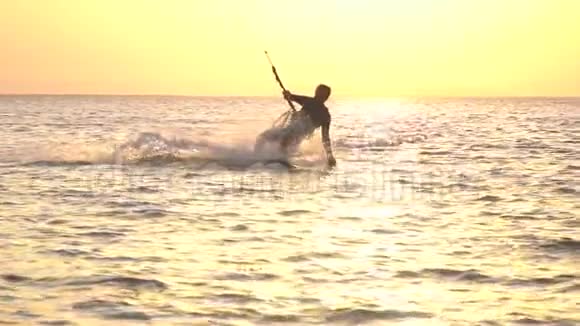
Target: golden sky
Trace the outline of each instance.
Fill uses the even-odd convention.
[[[263,54],[264,49],[269,50],[287,87],[297,92],[309,93],[316,84],[322,82],[331,85],[336,96],[580,96],[580,0],[158,0],[0,0],[0,93],[56,93],[223,95],[273,95],[279,92]]]

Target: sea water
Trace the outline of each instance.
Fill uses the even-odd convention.
[[[254,325],[360,325],[459,325],[542,324],[574,325],[579,322],[580,212],[580,100],[567,98],[423,99],[337,99],[328,103],[332,116],[331,135],[338,167],[328,170],[318,133],[305,143],[292,160],[302,168],[291,171],[278,164],[264,164],[253,150],[255,137],[287,109],[281,99],[141,96],[1,96],[0,109],[0,323],[62,325]]]

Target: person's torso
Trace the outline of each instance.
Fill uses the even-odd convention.
[[[330,123],[330,114],[328,108],[322,103],[314,99],[306,101],[303,106],[301,112],[306,113],[309,117],[312,123],[314,128],[317,128]]]

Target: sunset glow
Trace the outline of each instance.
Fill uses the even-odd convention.
[[[580,96],[580,0],[491,0],[483,1],[441,0],[285,1],[108,0],[0,1],[0,93],[167,94],[196,95],[272,95],[279,94],[262,51],[269,50],[287,86],[298,92],[309,92],[319,81],[330,84],[339,96]]]

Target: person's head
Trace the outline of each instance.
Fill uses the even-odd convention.
[[[324,102],[328,99],[331,93],[331,89],[329,86],[322,84],[321,84],[317,86],[315,92],[315,99],[320,100],[318,101]]]

